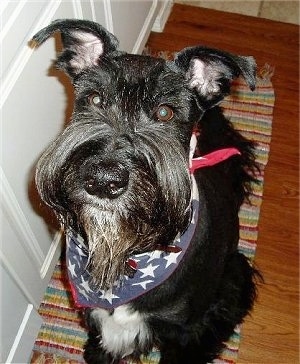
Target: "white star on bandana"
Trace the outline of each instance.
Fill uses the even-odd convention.
[[[157,267],[159,267],[159,265],[157,265],[153,266],[152,263],[147,266],[147,267],[143,269],[140,269],[138,270],[144,274],[140,277],[143,278],[147,276],[155,277],[154,272]],[[149,263],[149,260],[148,261]]]
[[[82,277],[81,278],[82,283],[80,283],[80,285],[86,292],[87,293],[93,292],[93,291],[90,287],[88,281],[86,280]]]
[[[114,299],[118,299],[119,298],[118,296],[113,294],[112,289],[108,289],[110,290],[100,290],[100,291],[102,294],[102,298],[106,300],[111,304],[112,304],[112,300]]]
[[[146,289],[146,285],[153,282],[153,280],[148,280],[144,281],[141,281],[137,283],[133,283],[132,286],[135,286],[140,285],[145,291]]]
[[[76,266],[75,264],[71,264],[70,260],[69,259],[68,269],[70,273],[72,276],[73,277],[77,277],[75,270],[75,266]]]
[[[162,258],[167,261],[166,266],[166,268],[170,266],[171,264],[175,264],[177,263],[177,259],[180,253],[180,252],[178,253],[170,253]]]

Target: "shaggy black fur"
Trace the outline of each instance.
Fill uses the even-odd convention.
[[[250,192],[255,166],[254,145],[234,130],[217,105],[229,92],[232,79],[242,74],[252,90],[255,84],[255,63],[252,57],[240,57],[221,51],[198,46],[182,50],[173,62],[150,57],[127,54],[118,50],[116,38],[99,25],[88,21],[70,20],[58,20],[39,32],[33,39],[39,45],[58,30],[62,34],[63,50],[56,63],[57,67],[65,71],[73,81],[76,97],[72,121],[44,153],[37,166],[36,181],[41,198],[54,209],[63,225],[78,230],[87,242],[90,255],[90,273],[100,289],[110,288],[119,276],[126,273],[126,261],[132,254],[155,250],[158,244],[166,246],[172,243],[177,235],[185,231],[191,215],[190,206],[191,186],[188,168],[190,141],[193,129],[197,126],[199,135],[196,153],[201,155],[226,147],[235,147],[242,153],[216,165],[194,171],[199,193],[200,212],[195,234],[187,252],[177,269],[164,283],[128,304],[129,314],[137,314],[144,326],[142,332],[137,332],[132,342],[113,346],[104,334],[104,316],[114,321],[114,311],[108,313],[103,310],[86,310],[86,319],[89,329],[89,338],[85,348],[85,360],[89,363],[117,363],[129,351],[136,358],[150,351],[153,345],[157,345],[161,353],[160,364],[197,364],[210,362],[217,356],[236,325],[241,323],[252,307],[256,296],[255,279],[258,273],[237,249],[239,238],[239,224],[238,213],[241,205]],[[109,337],[117,341],[126,331],[125,323],[118,332],[111,332]]]

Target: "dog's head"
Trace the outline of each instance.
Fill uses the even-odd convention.
[[[188,48],[181,51],[173,61],[125,53],[118,50],[118,40],[100,25],[89,21],[73,20],[57,20],[34,36],[35,43],[41,44],[55,32],[61,32],[63,50],[55,64],[71,77],[75,92],[75,104],[72,120],[62,133],[49,147],[42,156],[37,166],[36,181],[39,192],[43,200],[54,209],[65,225],[70,225],[84,236],[87,241],[90,254],[91,273],[100,286],[111,285],[118,275],[123,272],[126,259],[131,253],[154,249],[157,244],[167,244],[173,241],[177,234],[183,232],[189,222],[191,190],[188,165],[190,140],[194,126],[206,110],[221,101],[229,92],[232,79],[242,74],[250,87],[255,88],[255,63],[252,57],[240,57],[216,50],[203,47]]]

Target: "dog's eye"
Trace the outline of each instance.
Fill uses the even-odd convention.
[[[168,106],[164,105],[160,105],[157,110],[155,114],[156,114],[157,119],[161,121],[168,121],[172,119],[174,115],[174,113],[172,109]]]
[[[94,92],[88,96],[88,100],[89,104],[93,105],[97,105],[100,104],[101,100],[99,93],[95,92]]]

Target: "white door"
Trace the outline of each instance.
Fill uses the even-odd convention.
[[[65,107],[72,98],[62,84],[60,79],[48,71],[52,61],[56,56],[55,42],[52,38],[36,50],[30,48],[27,43],[36,32],[56,18],[83,18],[97,21],[120,38],[121,48],[127,51],[139,52],[143,48],[155,18],[158,2],[154,0],[133,1],[93,0],[86,1],[32,0],[9,1],[1,0],[0,5],[1,25],[0,40],[2,60],[1,71],[1,164],[0,168],[1,224],[0,265],[1,288],[0,325],[1,330],[0,363],[27,363],[37,333],[41,323],[37,310],[61,250],[61,235],[49,210],[41,204],[34,187],[32,180],[35,163],[42,152],[50,142],[61,130],[70,113],[70,108]]]

